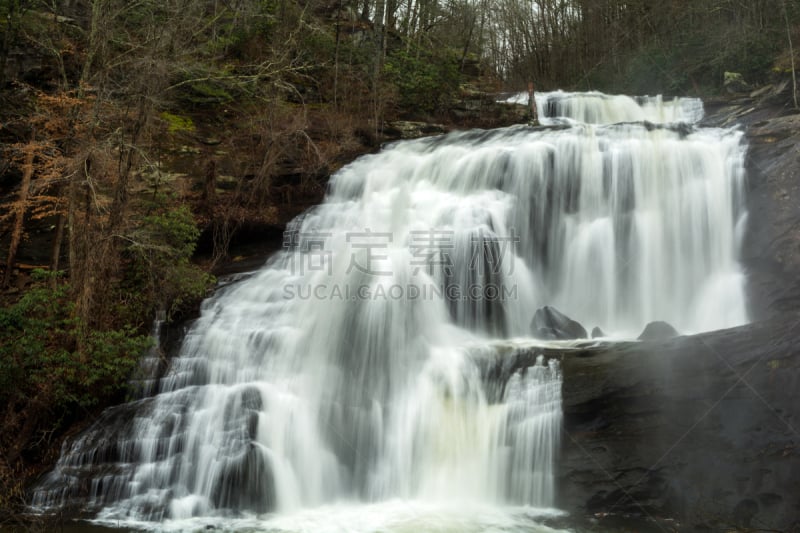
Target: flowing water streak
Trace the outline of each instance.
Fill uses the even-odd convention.
[[[158,381],[164,359],[161,349],[162,342],[161,337],[162,329],[166,320],[166,313],[162,310],[158,310],[151,329],[152,346],[146,350],[144,354],[140,357],[138,367],[129,383],[132,394],[137,397],[146,397],[158,392]]]
[[[636,335],[649,320],[667,320],[685,333],[745,323],[743,277],[737,262],[739,236],[743,225],[743,151],[740,131],[695,128],[686,124],[697,119],[697,102],[677,102],[669,119],[683,119],[683,124],[632,123],[608,125],[568,124],[546,129],[515,128],[470,132],[395,144],[378,154],[362,157],[333,176],[326,202],[293,222],[287,233],[287,248],[249,279],[227,286],[203,304],[202,313],[159,385],[159,394],[110,410],[89,430],[65,448],[57,467],[35,494],[34,506],[45,508],[79,502],[108,520],[161,521],[244,513],[291,512],[339,501],[380,502],[398,498],[448,504],[553,506],[555,502],[554,471],[561,420],[561,375],[557,362],[541,358],[527,369],[508,370],[509,355],[490,339],[530,338],[529,323],[536,309],[550,304],[583,323],[620,336]],[[612,117],[627,116],[626,105],[606,103]],[[644,116],[653,106],[639,105]]]

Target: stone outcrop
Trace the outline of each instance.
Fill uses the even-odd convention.
[[[552,340],[569,340],[587,338],[588,336],[585,329],[582,325],[550,306],[546,306],[537,310],[534,315],[531,325],[531,331],[534,336],[541,339]]]
[[[680,334],[673,326],[666,322],[662,321],[654,321],[647,324],[641,334],[639,335],[638,340],[643,341],[660,341],[667,340],[671,338],[679,336]]]
[[[447,129],[444,125],[418,121],[395,121],[389,123],[383,133],[390,137],[396,137],[402,139],[414,139],[439,134],[446,133]]]

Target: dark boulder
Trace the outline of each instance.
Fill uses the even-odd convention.
[[[661,341],[680,336],[680,333],[672,326],[668,323],[663,321],[654,321],[647,324],[641,334],[639,335],[638,340],[645,341]]]
[[[531,330],[537,337],[550,340],[567,340],[584,338],[588,338],[587,332],[583,326],[560,312],[549,305],[537,310],[533,318],[531,325]]]
[[[561,338],[558,331],[552,328],[538,328],[533,331],[534,336],[539,339],[544,340],[558,340]]]
[[[599,327],[595,326],[592,330],[591,334],[591,338],[596,338],[605,337],[606,335],[604,331]]]

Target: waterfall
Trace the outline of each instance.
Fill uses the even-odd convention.
[[[538,116],[542,118],[542,124],[552,124],[566,122],[579,122],[593,124],[608,124],[645,121],[656,123],[697,123],[703,118],[704,112],[701,100],[694,98],[676,98],[666,102],[660,95],[652,97],[633,97],[625,95],[609,95],[597,92],[571,93],[560,91],[535,93]],[[527,105],[530,97],[526,91],[513,95],[504,102]]]
[[[662,100],[559,93],[539,94],[540,113],[552,126],[464,132],[393,144],[379,153],[362,157],[333,175],[325,202],[293,221],[285,233],[285,249],[251,276],[221,288],[206,303],[153,395],[107,410],[89,430],[65,445],[59,463],[33,494],[34,509],[79,505],[105,520],[149,523],[203,517],[291,517],[343,502],[388,510],[397,501],[471,509],[556,506],[555,472],[561,425],[561,371],[558,361],[540,355],[522,369],[505,363],[517,353],[538,353],[529,323],[537,308],[550,304],[588,327],[598,325],[612,337],[633,338],[649,320],[667,320],[684,334],[746,323],[743,274],[737,260],[745,213],[742,133],[738,131],[697,127],[703,104],[693,99]]]

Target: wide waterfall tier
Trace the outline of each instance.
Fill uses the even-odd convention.
[[[153,395],[109,410],[91,429],[65,446],[59,464],[35,492],[33,506],[42,509],[77,504],[108,520],[158,520],[282,512],[325,506],[342,501],[382,504],[398,500],[462,506],[555,506],[554,472],[561,421],[561,375],[557,361],[530,356],[524,366],[506,364],[520,349],[536,355],[530,320],[541,306],[553,306],[588,327],[599,326],[611,336],[634,338],[648,321],[665,320],[684,333],[734,326],[746,322],[743,274],[737,260],[745,220],[742,132],[649,122],[604,125],[580,124],[467,132],[397,144],[356,161],[333,176],[326,202],[295,220],[286,231],[285,249],[248,278],[226,286],[208,301]]]
[[[598,92],[588,92],[572,93],[561,91],[535,93],[535,97],[538,115],[542,124],[556,124],[564,122],[576,122],[594,124],[609,124],[646,121],[654,123],[697,123],[704,117],[704,111],[702,100],[695,98],[676,97],[665,101],[662,96],[645,96],[633,97],[625,95],[609,95]],[[528,105],[530,96],[526,91],[508,98],[503,102]]]
[[[331,249],[345,252],[332,258],[332,265],[366,251],[338,236],[370,230],[393,240],[388,257],[373,260],[376,270],[393,270],[392,282],[405,282],[396,274],[419,267],[420,257],[426,257],[428,274],[421,287],[454,287],[460,290],[443,296],[455,325],[491,336],[528,336],[531,317],[538,308],[549,304],[589,327],[598,326],[614,336],[635,337],[649,321],[664,320],[686,333],[718,329],[746,323],[744,278],[737,259],[745,222],[742,132],[732,130],[696,129],[686,125],[643,124],[585,125],[543,130],[520,127],[488,132],[470,132],[396,145],[381,153],[358,160],[335,176],[327,203],[302,220],[300,234],[313,236],[312,228],[341,228],[323,243]],[[374,247],[372,255],[387,255]]]
[[[257,322],[270,316],[262,310],[250,316],[250,331],[236,341],[219,326],[195,334],[171,373],[162,380],[161,394],[107,410],[93,426],[65,448],[56,468],[33,495],[36,509],[76,506],[99,513],[101,521],[155,522],[213,516],[236,517],[276,511],[292,511],[339,501],[383,502],[394,498],[448,504],[552,506],[554,495],[553,463],[558,451],[561,420],[561,375],[557,361],[539,356],[535,364],[516,370],[503,362],[525,356],[528,347],[501,359],[502,350],[485,346],[431,347],[428,359],[418,365],[398,363],[399,375],[378,374],[366,361],[349,361],[349,368],[332,359],[326,367],[319,358],[298,352],[291,363],[263,344],[266,335],[281,336],[277,328],[258,338]],[[399,381],[396,393],[371,385],[371,381]],[[398,349],[374,357],[404,357]],[[226,296],[241,301],[243,294],[237,289]],[[252,312],[257,298],[247,298]],[[191,368],[189,380],[179,377]]]

